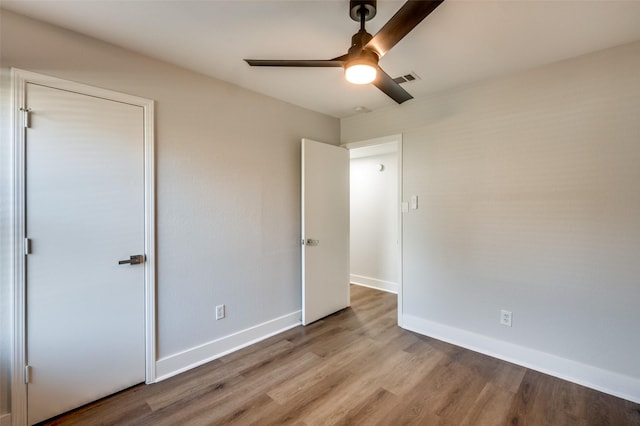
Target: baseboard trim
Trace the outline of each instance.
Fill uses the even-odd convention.
[[[297,311],[218,339],[156,361],[157,378],[156,382],[161,381],[206,363],[240,349],[297,326],[301,324],[301,312]]]
[[[5,414],[1,414],[0,417],[0,426],[10,426],[12,425],[11,418],[11,413],[7,413]]]
[[[350,282],[353,284],[366,287],[388,292],[398,294],[398,284],[394,282],[385,281],[359,275],[351,274],[350,277]]]
[[[456,328],[433,322],[417,317],[405,314],[402,323],[403,328],[424,335],[509,362],[612,395],[640,404],[640,379],[630,377],[614,372],[563,358],[550,354]]]

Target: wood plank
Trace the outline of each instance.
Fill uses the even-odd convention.
[[[445,356],[442,352],[434,352],[428,355],[406,353],[406,358],[401,366],[398,367],[381,379],[382,385],[385,389],[400,397],[403,397],[410,394],[424,377],[428,376],[433,369],[438,365]]]
[[[396,409],[399,403],[400,398],[393,394],[382,388],[379,388],[374,391],[366,398],[345,413],[336,424],[369,426],[377,423],[377,421]]]
[[[371,390],[380,388],[385,377],[403,363],[407,357],[406,353],[389,350],[385,351],[386,347],[377,349],[380,356],[375,357],[373,362],[364,363],[359,362],[351,366],[350,379],[339,384],[332,392],[327,394],[315,407],[300,414],[300,418],[307,424],[338,424],[347,414],[353,406],[361,404],[371,396]]]
[[[369,339],[358,339],[350,344],[341,352],[329,358],[315,369],[311,369],[302,373],[291,380],[284,382],[268,391],[268,395],[276,401],[284,405],[299,395],[310,391],[314,386],[327,378],[333,372],[340,371],[350,364],[362,359],[371,351],[375,348],[374,342]]]
[[[211,424],[219,422],[223,418],[242,411],[248,402],[264,393],[275,383],[287,380],[312,367],[319,359],[316,355],[308,352],[302,352],[276,366],[271,366],[261,374],[254,374],[252,380],[244,380],[228,387],[224,393],[213,395],[202,395],[198,398],[187,401],[179,401],[177,405],[171,405],[148,416],[143,424],[155,425],[198,424]],[[184,406],[181,402],[187,402],[188,406]]]
[[[515,394],[504,389],[489,382],[484,387],[460,424],[462,426],[489,425],[501,425],[506,423],[507,415]]]

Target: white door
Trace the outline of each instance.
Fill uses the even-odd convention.
[[[28,423],[32,424],[85,404],[145,380],[144,265],[119,264],[119,260],[128,260],[131,255],[144,255],[144,123],[142,107],[30,83],[26,87],[26,106],[31,109],[31,123],[26,135],[26,235],[31,241],[31,252],[27,257],[26,348],[31,377],[27,387]]]
[[[349,270],[349,152],[343,148],[306,139],[302,139],[302,146],[302,298],[302,323],[306,325],[350,305]]]

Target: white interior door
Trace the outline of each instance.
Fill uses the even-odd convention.
[[[28,423],[33,424],[145,380],[144,265],[117,264],[133,255],[144,255],[144,120],[142,107],[29,83],[26,89],[26,104],[31,110],[31,124],[26,133],[26,235],[31,241],[31,252],[27,257],[26,347],[28,364],[31,372],[27,390]]]
[[[349,152],[343,148],[306,139],[302,139],[302,289],[302,323],[306,325],[350,305],[349,270]]]

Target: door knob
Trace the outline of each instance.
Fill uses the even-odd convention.
[[[129,259],[127,260],[122,260],[118,261],[118,264],[131,264],[131,265],[144,263],[145,259],[145,255],[131,255]]]
[[[307,239],[305,243],[305,245],[310,246],[315,246],[319,245],[319,240],[315,239]]]

